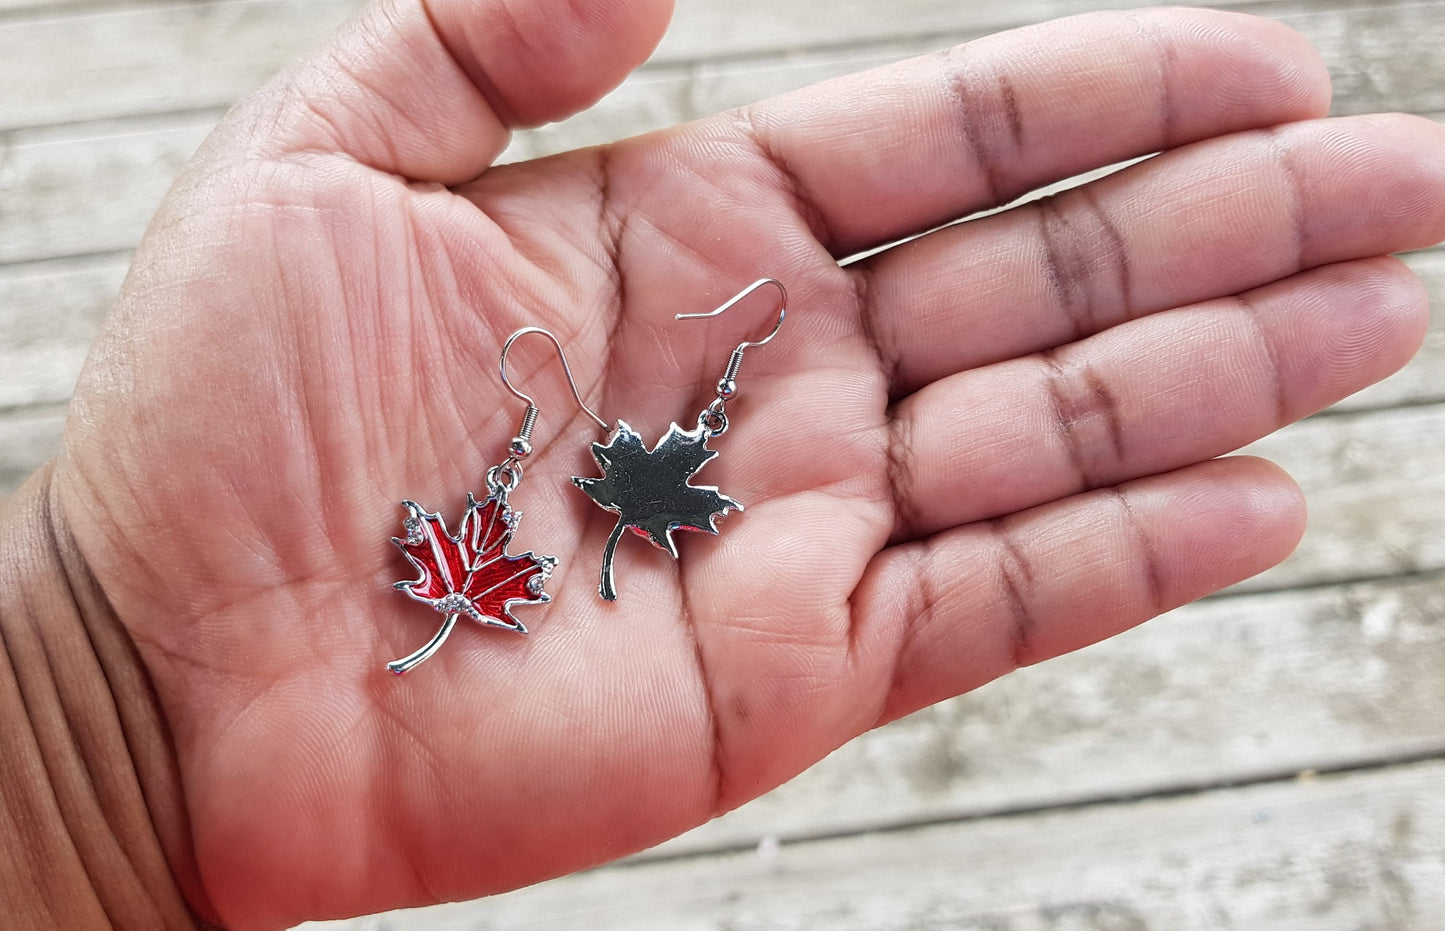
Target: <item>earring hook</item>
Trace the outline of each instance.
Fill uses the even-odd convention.
[[[519,462],[531,455],[530,437],[539,412],[537,405],[531,397],[517,388],[509,379],[507,373],[507,358],[513,343],[522,336],[535,333],[546,337],[555,347],[568,384],[579,407],[604,431],[608,429],[607,423],[583,402],[561,343],[554,334],[542,327],[529,326],[520,329],[511,334],[503,345],[500,357],[500,371],[501,381],[508,391],[528,405],[521,424],[509,447],[508,468],[502,471],[520,476]]]
[[[705,318],[718,316],[763,286],[772,285],[778,289],[780,296],[780,304],[776,323],[768,333],[760,339],[743,341],[732,350],[724,372],[716,386],[716,397],[699,417],[699,424],[708,430],[710,436],[717,437],[728,428],[728,420],[725,411],[725,403],[737,394],[737,375],[746,349],[767,344],[778,334],[786,316],[787,292],[782,283],[776,279],[768,277],[755,281],[712,312],[674,315],[677,320]]]
[[[755,281],[723,304],[710,312],[689,314],[675,314],[677,320],[715,317],[723,313],[758,289],[766,285],[774,285],[780,293],[780,307],[776,323],[768,334],[759,340],[745,341],[737,346],[733,353],[740,355],[743,350],[751,347],[764,345],[773,339],[780,329],[786,316],[787,294],[785,287],[779,280],[769,277]]]

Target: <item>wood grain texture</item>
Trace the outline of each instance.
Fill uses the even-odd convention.
[[[0,234],[0,264],[134,247],[168,184],[219,117],[227,98],[194,102],[213,110],[0,134]],[[518,135],[505,156],[509,160],[541,156],[676,124],[842,74],[946,46],[955,36],[797,54],[770,62],[704,62],[685,67],[653,67],[640,72],[593,109],[561,123]],[[1344,114],[1391,108],[1423,113],[1445,110],[1445,85],[1426,64],[1445,46],[1445,17],[1420,15],[1403,21],[1389,21],[1388,11],[1366,6],[1293,17],[1296,24],[1321,47],[1329,50],[1337,88],[1336,111]],[[1398,33],[1410,37],[1406,47],[1391,49],[1379,36]]]
[[[161,119],[132,120],[7,134],[1,154],[0,193],[6,208],[0,212],[0,265],[134,248],[171,183],[219,119],[218,111]]]
[[[598,108],[520,138],[515,156],[543,155],[618,138],[617,126],[629,126],[629,133],[652,129],[750,103],[773,94],[965,42],[990,29],[979,29],[914,35],[902,31],[886,41],[871,39],[839,47],[793,48],[788,54],[768,59],[700,60],[688,69],[654,67],[644,71],[604,100]],[[1445,81],[1440,80],[1439,50],[1445,46],[1445,22],[1437,4],[1363,4],[1302,11],[1299,4],[1272,4],[1259,10],[1298,30],[1319,48],[1329,66],[1336,94],[1332,111],[1338,115],[1394,110],[1422,113],[1445,111]],[[987,4],[967,7],[969,14],[1014,8]],[[934,2],[934,9],[963,10]],[[1081,11],[1085,5],[1073,3],[1070,8]]]
[[[1434,404],[1358,414],[1322,417],[1292,425],[1244,450],[1277,461],[1300,483],[1310,504],[1310,524],[1297,551],[1284,563],[1240,585],[1243,590],[1279,589],[1335,581],[1430,571],[1445,564],[1445,468],[1445,405]]]
[[[774,792],[657,849],[656,855],[715,850],[756,843],[760,837],[805,838],[820,832],[851,833],[911,823],[975,817],[1269,778],[1297,770],[1347,767],[1366,761],[1445,751],[1445,590],[1445,572],[1407,580],[1215,598],[1187,606],[1106,643],[1013,674],[974,692],[866,734]]]
[[[326,35],[360,6],[360,0],[217,0],[191,3],[27,6],[28,15],[0,16],[0,86],[14,91],[0,97],[0,130],[221,107],[260,84]],[[879,62],[961,41],[992,31],[1091,9],[1147,6],[1141,2],[1111,3],[1095,0],[1032,0],[1011,4],[948,4],[930,0],[896,0],[883,15],[875,0],[841,0],[822,7],[814,3],[760,4],[753,0],[682,0],[670,30],[647,68],[694,70],[703,62],[720,62],[723,70],[796,72],[803,81],[852,69],[850,62]],[[1336,65],[1336,78],[1346,95],[1376,100],[1370,108],[1399,107],[1400,95],[1423,92],[1424,77],[1434,72],[1439,20],[1433,3],[1358,3],[1347,9],[1300,10],[1297,5],[1247,1],[1230,7],[1257,10],[1289,23],[1309,35]],[[1445,91],[1436,86],[1430,110],[1445,108]]]
[[[70,397],[81,365],[124,276],[130,253],[0,267],[0,308],[6,326],[0,330],[0,411],[30,405],[63,403]],[[0,495],[13,489],[0,481]],[[0,424],[8,416],[0,412]]]
[[[0,130],[228,106],[332,31],[361,4],[354,0],[222,0],[149,6],[88,7],[0,20],[0,86],[8,90],[0,99]]]
[[[36,4],[31,0],[4,0],[14,13],[0,17],[0,86],[15,91],[0,97],[0,129],[218,107],[254,88],[325,36],[360,6],[362,0],[218,0],[137,5],[130,3]],[[1010,4],[948,4],[930,0],[893,0],[884,13],[875,0],[839,0],[829,3],[759,3],[754,0],[681,0],[672,27],[652,59],[655,64],[688,63],[708,59],[788,54],[802,48],[826,48],[920,36],[967,36],[1089,9],[1148,5],[1138,0],[1026,0]]]
[[[601,869],[481,902],[381,916],[361,922],[304,925],[310,931],[341,927],[441,931],[559,931],[584,927],[592,931],[1151,931],[1199,931],[1225,928],[1258,931],[1439,931],[1445,896],[1445,763],[1433,762],[1383,770],[1038,814],[1027,819],[993,818],[911,828],[882,834],[784,845],[771,856],[750,852]]]
[[[0,493],[8,494],[25,481],[39,465],[59,450],[64,417],[64,409],[49,407],[27,409],[0,417]]]

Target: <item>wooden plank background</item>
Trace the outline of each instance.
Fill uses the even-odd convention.
[[[1311,527],[1296,556],[1263,576],[1095,648],[1028,670],[864,736],[779,790],[629,862],[484,901],[327,925],[337,928],[967,929],[971,931],[1125,931],[1244,928],[1265,931],[1441,931],[1445,925],[1445,533],[1445,323],[1434,323],[1419,359],[1397,376],[1255,446],[1299,477],[1311,502]],[[358,0],[0,0],[0,495],[54,453],[75,376],[150,214],[173,176],[228,106],[349,15]],[[653,60],[591,113],[517,137],[506,157],[525,158],[672,124],[835,75],[962,41],[985,32],[1111,4],[1080,0],[969,4],[950,0],[680,0],[673,27]],[[1445,115],[1445,1],[1261,0],[1233,4],[1295,25],[1327,55],[1341,114],[1389,109]],[[1445,249],[1406,257],[1445,307]]]

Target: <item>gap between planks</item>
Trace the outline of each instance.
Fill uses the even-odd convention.
[[[1045,802],[995,808],[951,816],[882,822],[869,826],[837,831],[802,831],[788,834],[785,842],[790,845],[814,843],[873,835],[902,833],[923,828],[1028,818],[1039,815],[1081,812],[1107,807],[1122,807],[1152,801],[1188,798],[1216,792],[1304,782],[1325,778],[1378,773],[1400,767],[1445,762],[1445,736],[1438,745],[1411,752],[1398,753],[1302,769],[1292,768],[1192,782],[1186,780],[1124,793],[1103,792],[1053,803]],[[757,841],[736,841],[674,851],[663,847],[628,857],[608,867],[621,869],[644,867],[651,864],[679,862],[751,852],[757,850]]]
[[[360,4],[354,0],[222,0],[218,2],[86,9],[82,15],[36,20],[0,16],[0,44],[13,46],[17,54],[0,58],[0,85],[20,89],[10,101],[0,99],[0,128],[35,127],[96,119],[224,106],[258,86],[345,20]],[[1063,14],[1120,6],[1094,0],[1031,0],[1023,4],[962,6],[930,0],[900,0],[881,18],[873,0],[844,0],[820,10],[813,4],[707,3],[698,0],[682,4],[658,52],[638,73],[646,81],[653,72],[691,72],[701,69],[752,71],[760,64],[783,65],[795,61],[924,51]],[[1324,44],[1373,51],[1371,26],[1381,19],[1411,17],[1421,21],[1395,24],[1394,58],[1420,59],[1402,72],[1424,78],[1434,71],[1428,39],[1437,3],[1356,3],[1345,9],[1313,9],[1309,3],[1214,4],[1217,9],[1268,12],[1306,30],[1323,29]],[[1343,15],[1352,19],[1357,28],[1319,27]],[[1351,83],[1366,91],[1376,91],[1374,73]],[[1131,0],[1122,5],[1131,8],[1151,5]]]
[[[1202,786],[1261,781],[1304,770],[1345,769],[1440,754],[1445,747],[1445,681],[1437,674],[1445,660],[1445,572],[1427,578],[1196,602],[1102,643],[1012,673],[956,698],[870,731],[781,787],[647,854],[748,846],[760,837],[862,833],[881,826],[985,816],[1005,811],[1064,807],[1101,798],[1138,798]]]
[[[1247,928],[1253,931],[1354,931],[1437,931],[1445,902],[1445,807],[1434,789],[1445,776],[1445,766],[1431,762],[1324,777],[1302,784],[1272,784],[1013,819],[934,825],[897,832],[783,845],[770,852],[737,852],[703,859],[612,865],[486,899],[351,921],[307,924],[306,929],[368,928],[488,931],[589,928],[598,931],[877,931],[1130,931]]]
[[[219,118],[220,110],[204,109],[152,116],[102,120],[54,129],[15,130],[0,137],[1,180],[8,209],[0,216],[0,264],[134,247],[165,190]],[[759,70],[700,70],[657,80],[630,80],[597,106],[567,121],[516,135],[504,161],[545,155],[679,123],[885,60],[818,60],[806,57]],[[1342,48],[1331,54],[1337,87],[1336,112],[1348,113],[1393,109],[1432,114],[1445,104],[1445,81],[1434,80],[1415,55],[1372,52],[1351,56]],[[1411,42],[1433,54],[1445,41],[1445,14],[1418,30]],[[1328,31],[1333,44],[1364,40],[1345,38],[1368,30],[1345,14],[1333,13]],[[889,60],[920,49],[894,49],[886,56]]]

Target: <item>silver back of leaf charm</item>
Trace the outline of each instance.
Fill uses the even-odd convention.
[[[682,528],[716,534],[716,518],[743,507],[741,503],[721,493],[717,487],[693,485],[687,480],[719,453],[706,447],[710,432],[702,425],[693,430],[682,430],[675,422],[651,451],[646,448],[639,434],[624,421],[620,421],[607,444],[592,444],[593,455],[605,474],[596,478],[572,477],[572,481],[603,508],[619,516],[603,552],[599,594],[605,600],[615,600],[614,555],[623,530],[631,528],[645,535],[651,542],[677,559],[678,551],[671,533]]]
[[[621,419],[607,444],[593,443],[591,450],[604,475],[597,478],[573,477],[572,481],[604,509],[618,514],[618,520],[604,548],[598,594],[605,600],[616,600],[613,565],[616,546],[624,529],[632,528],[677,559],[678,552],[671,533],[682,528],[717,534],[716,519],[732,510],[743,510],[742,505],[713,486],[692,485],[688,480],[718,453],[706,446],[708,440],[722,435],[730,427],[726,407],[738,392],[737,378],[745,350],[772,342],[786,319],[787,291],[780,281],[764,277],[752,283],[710,313],[676,315],[676,320],[717,317],[763,286],[775,286],[780,297],[776,321],[765,335],[737,344],[716,387],[716,398],[699,414],[697,428],[685,431],[674,422],[652,450],[646,449],[639,434]]]

